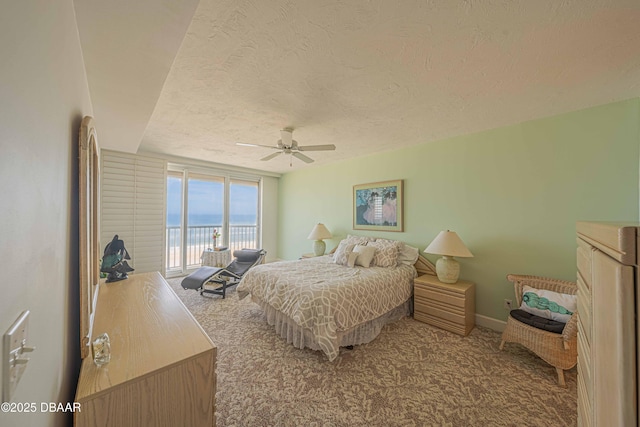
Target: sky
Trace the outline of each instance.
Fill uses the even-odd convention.
[[[200,180],[190,179],[188,192],[189,208],[189,219],[205,215],[217,218],[222,217],[223,209],[224,183]],[[236,184],[232,182],[230,188],[230,216],[232,220],[235,215],[253,215],[257,214],[258,192],[258,186]],[[182,181],[180,178],[169,176],[167,182],[167,222],[174,218],[179,218],[181,206]]]

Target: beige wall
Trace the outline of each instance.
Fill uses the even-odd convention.
[[[40,413],[40,402],[67,402],[73,399],[79,365],[78,290],[77,139],[81,116],[93,114],[80,47],[72,0],[3,1],[0,7],[0,163],[0,256],[2,268],[0,283],[0,332],[4,333],[23,310],[31,310],[30,344],[37,347],[17,389],[14,402],[37,402],[38,412],[34,414],[8,414],[0,412],[0,426],[69,426],[71,414]]]
[[[535,274],[575,281],[575,222],[579,220],[638,221],[640,98],[511,126],[346,161],[324,167],[312,167],[286,174],[280,180],[280,200],[279,257],[293,259],[312,248],[306,237],[316,222],[323,222],[335,236],[326,243],[329,251],[348,233],[372,235],[401,240],[424,250],[439,231],[449,229],[456,231],[474,254],[474,258],[461,259],[461,278],[477,282],[476,312],[491,319],[505,320],[508,312],[503,309],[503,299],[514,298],[513,286],[505,279],[508,273]],[[405,186],[405,229],[403,233],[354,231],[352,227],[352,185],[403,178]],[[434,262],[437,256],[425,255]]]

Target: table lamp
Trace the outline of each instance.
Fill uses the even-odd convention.
[[[314,240],[313,247],[313,251],[315,256],[319,256],[324,255],[326,245],[323,239],[328,239],[332,237],[331,233],[329,231],[324,224],[318,223],[313,229],[308,238]]]
[[[442,258],[438,259],[436,263],[436,271],[439,282],[452,284],[457,282],[460,270],[460,264],[452,257],[473,257],[473,255],[467,248],[459,237],[456,232],[447,230],[440,232],[424,251],[426,253],[442,255]]]

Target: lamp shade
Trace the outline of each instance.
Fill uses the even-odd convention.
[[[458,279],[460,271],[460,264],[452,257],[473,257],[473,255],[467,248],[456,233],[448,230],[446,231],[441,231],[431,243],[423,252],[428,253],[442,255],[442,258],[438,259],[436,263],[436,271],[439,281],[452,284],[456,283]]]
[[[308,239],[313,240],[315,240],[330,239],[332,236],[329,230],[328,230],[324,224],[320,223],[319,223],[314,226],[314,227],[310,234],[309,233]]]
[[[446,230],[448,231],[441,231],[423,252],[427,253],[447,256],[464,257],[473,257],[473,255],[465,245],[456,232]]]

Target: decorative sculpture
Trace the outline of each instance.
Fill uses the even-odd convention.
[[[101,272],[108,273],[106,283],[127,279],[128,277],[127,273],[135,270],[125,261],[131,259],[124,245],[123,241],[119,239],[118,235],[115,235],[112,241],[106,245],[102,259]]]

